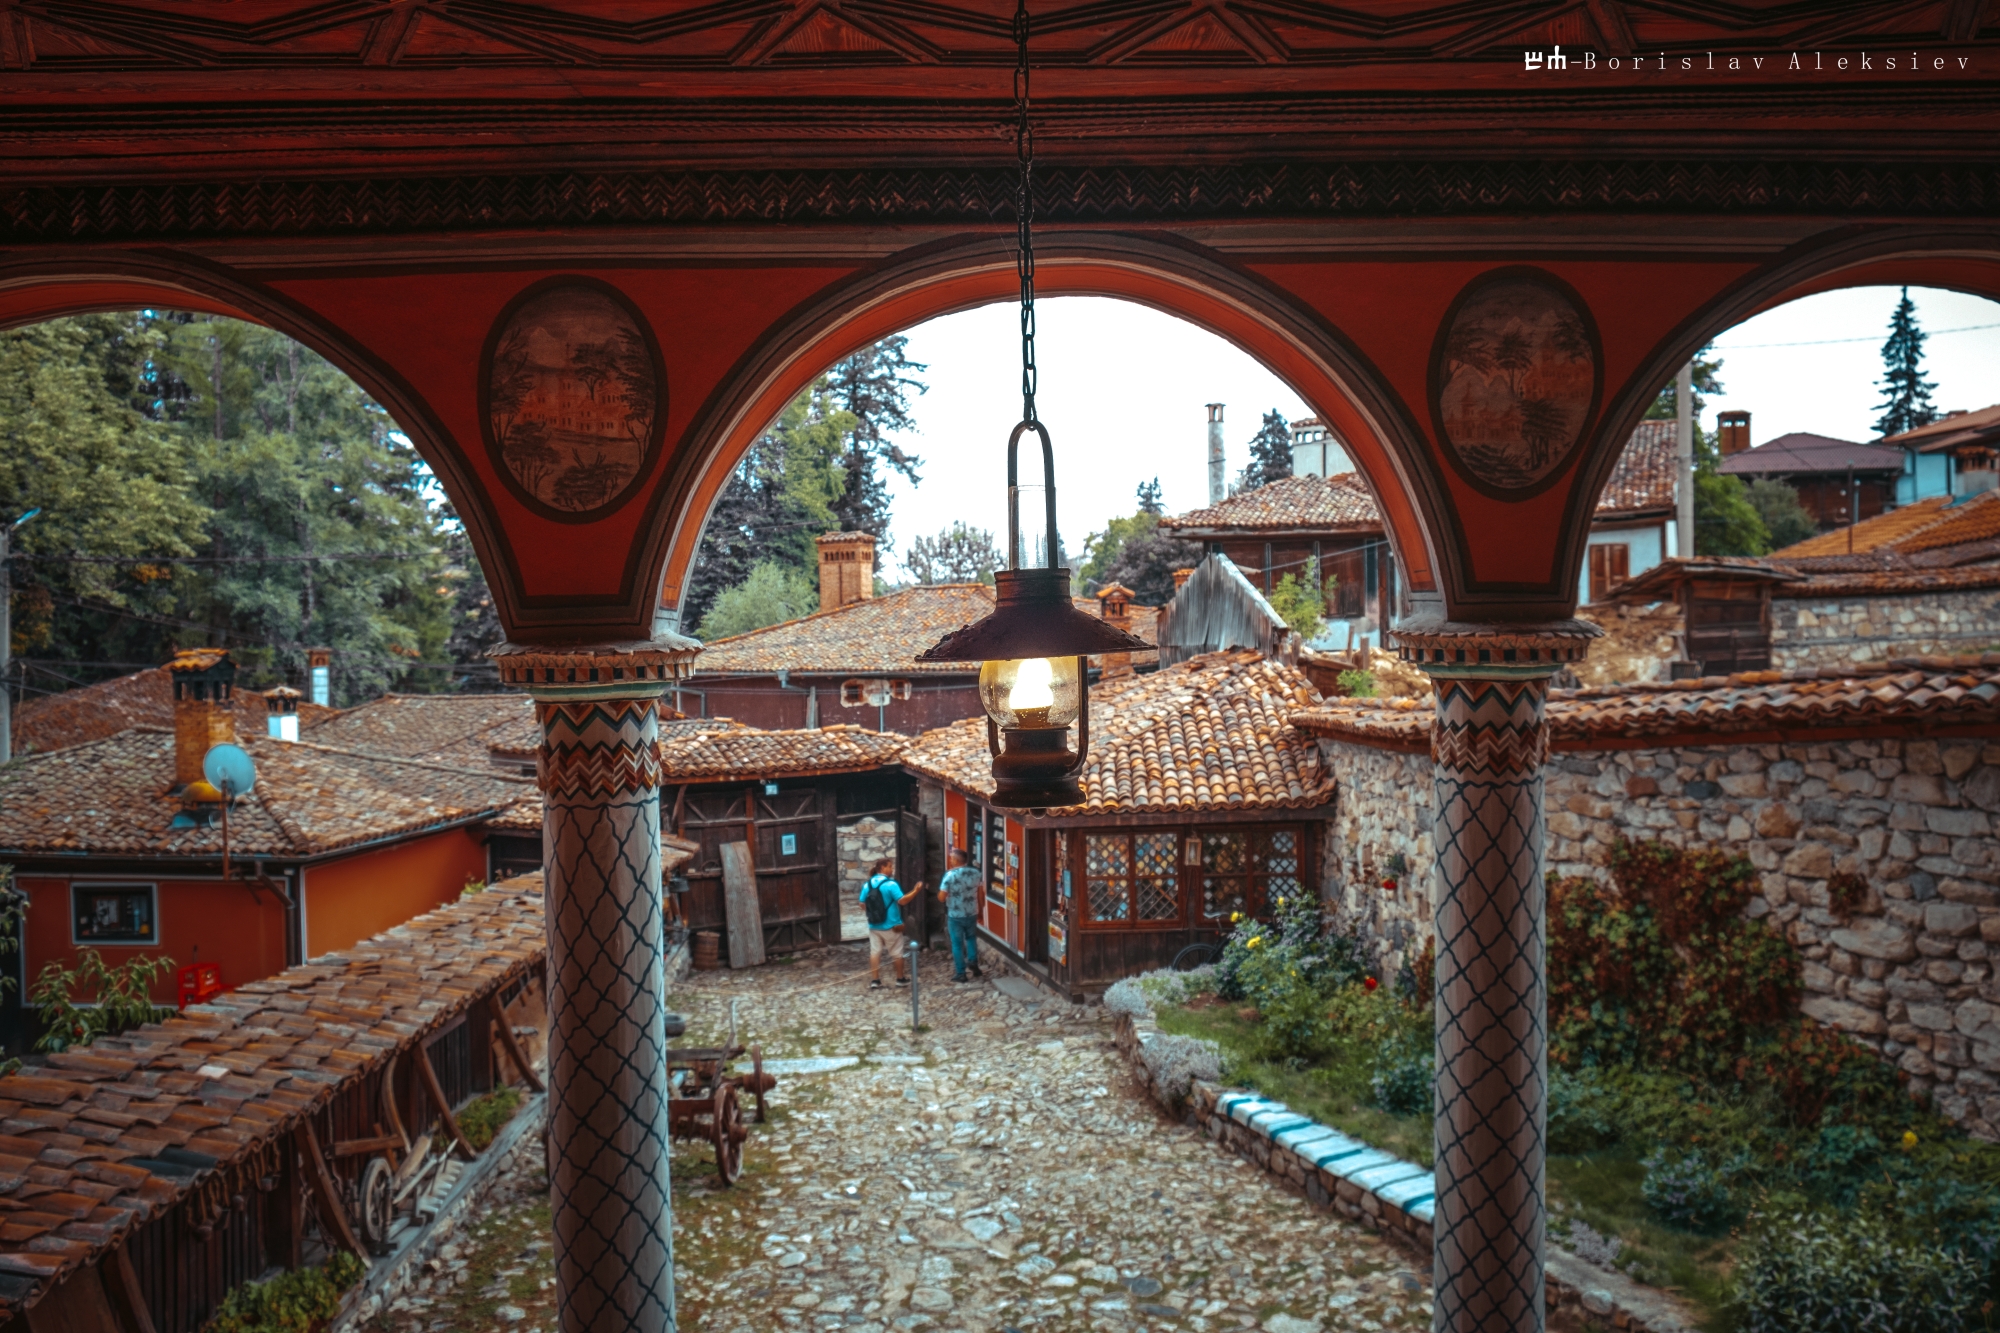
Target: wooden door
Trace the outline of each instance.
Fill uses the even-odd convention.
[[[829,901],[832,840],[816,786],[783,787],[771,792],[767,783],[690,791],[683,810],[681,833],[700,845],[686,872],[691,887],[683,904],[690,930],[725,930],[727,919],[722,882],[722,845],[733,842],[747,842],[751,852],[766,952],[785,953],[838,938],[838,907]]]
[[[926,828],[923,816],[917,811],[903,810],[898,812],[897,880],[907,892],[921,882],[925,889],[903,909],[906,937],[925,947],[929,947],[931,923],[934,917],[942,914],[932,912],[937,877],[928,873]]]

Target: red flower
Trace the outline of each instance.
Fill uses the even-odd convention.
[[[1364,979],[1364,986],[1367,991],[1372,992],[1378,988],[1378,981],[1372,976]]]

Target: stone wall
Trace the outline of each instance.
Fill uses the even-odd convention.
[[[1885,661],[1897,657],[1977,653],[2000,642],[2000,589],[1928,592],[1921,597],[1898,595],[1797,599],[1774,597],[1772,604],[1772,668],[1779,670],[1847,666]]]
[[[876,861],[896,857],[897,827],[895,821],[873,818],[864,818],[838,828],[838,849],[840,896],[843,903],[855,902]]]
[[[1431,875],[1435,862],[1431,841],[1433,766],[1429,753],[1409,753],[1322,741],[1322,749],[1337,776],[1338,790],[1322,876],[1322,897],[1342,929],[1355,932],[1377,948],[1377,966],[1390,978],[1432,932]],[[1383,886],[1392,877],[1397,885],[1392,891]]]
[[[1930,1091],[1940,1112],[1983,1137],[2000,1140],[2000,984],[1988,955],[2000,957],[2000,740],[1948,738],[1725,745],[1563,752],[1551,756],[1547,779],[1548,865],[1557,874],[1605,873],[1611,846],[1621,836],[1712,847],[1748,858],[1761,874],[1761,893],[1748,906],[1751,917],[1769,917],[1804,955],[1805,1013],[1867,1041],[1910,1074],[1913,1088]],[[1387,964],[1430,926],[1428,813],[1429,759],[1325,739],[1320,744],[1342,781],[1336,825],[1346,855],[1328,891],[1345,922],[1373,934]],[[1384,894],[1355,868],[1380,865],[1397,850],[1425,873]],[[1846,918],[1832,911],[1827,882],[1837,874],[1854,874],[1867,884],[1863,902]]]

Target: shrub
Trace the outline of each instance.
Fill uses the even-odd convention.
[[[1974,1327],[1973,1316],[1984,1297],[1982,1264],[1932,1237],[1914,1235],[1873,1216],[1811,1212],[1764,1220],[1739,1255],[1735,1301],[1742,1314],[1744,1333],[1826,1333],[1830,1330],[1853,1330],[1857,1333],[1961,1333]]]
[[[1360,670],[1344,670],[1337,674],[1337,684],[1345,697],[1366,698],[1377,697],[1379,692],[1378,680],[1372,672]]]
[[[1804,1182],[1813,1193],[1843,1208],[1852,1207],[1863,1185],[1874,1177],[1873,1167],[1881,1154],[1882,1143],[1869,1129],[1847,1124],[1822,1125],[1816,1140],[1806,1154],[1802,1164]]]
[[[1167,968],[1151,970],[1117,982],[1107,989],[1103,1002],[1108,1010],[1138,1018],[1151,1016],[1155,1005],[1180,1005],[1215,988],[1215,968],[1211,965],[1182,972]]]
[[[86,1047],[99,1037],[116,1034],[174,1016],[174,1008],[154,1005],[149,995],[152,982],[172,966],[171,957],[135,955],[116,967],[108,966],[96,950],[86,947],[78,951],[75,969],[66,968],[56,959],[45,964],[29,991],[29,1002],[39,1008],[45,1031],[36,1043],[37,1049],[57,1051]]]
[[[1574,1071],[1553,1067],[1549,1072],[1546,1139],[1550,1151],[1565,1154],[1590,1152],[1612,1144],[1619,1138],[1617,1123],[1613,1115],[1613,1098],[1594,1066]]]
[[[285,1273],[266,1282],[248,1283],[229,1291],[206,1333],[305,1333],[323,1327],[339,1313],[342,1295],[363,1275],[361,1259],[344,1250],[333,1254],[324,1265]]]
[[[1376,1104],[1391,1115],[1415,1116],[1431,1113],[1434,1105],[1435,1065],[1434,1050],[1427,1046],[1420,1047],[1405,1040],[1392,1040],[1380,1048],[1371,1084]]]
[[[1737,1063],[1738,1079],[1756,1078],[1773,1088],[1800,1125],[1814,1125],[1826,1116],[1853,1123],[1877,1123],[1890,1134],[1899,1134],[1913,1104],[1903,1085],[1905,1077],[1859,1041],[1799,1016],[1747,1052]]]
[[[1170,1104],[1178,1106],[1189,1096],[1193,1081],[1218,1082],[1222,1076],[1222,1061],[1220,1048],[1210,1041],[1173,1034],[1160,1034],[1152,1037],[1144,1046],[1141,1059],[1151,1072],[1155,1087]]]
[[[1747,1155],[1739,1155],[1719,1165],[1698,1150],[1680,1154],[1656,1153],[1643,1160],[1647,1172],[1641,1189],[1646,1205],[1668,1223],[1698,1232],[1721,1231],[1741,1215],[1730,1181],[1748,1166]]]

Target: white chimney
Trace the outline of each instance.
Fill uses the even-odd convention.
[[[1208,448],[1209,504],[1217,504],[1226,498],[1226,477],[1225,454],[1222,430],[1224,403],[1211,403],[1206,405],[1208,416]]]

